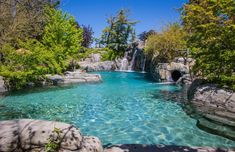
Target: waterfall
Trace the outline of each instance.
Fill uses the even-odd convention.
[[[124,57],[121,61],[121,65],[119,70],[121,71],[125,71],[128,70],[128,61],[126,57]]]
[[[145,72],[145,67],[146,61],[146,57],[144,55],[144,59],[142,65],[142,72]]]
[[[135,51],[132,57],[132,58],[129,68],[128,66],[128,71],[132,71],[134,68],[135,60],[137,53],[138,49],[135,49]]]
[[[119,69],[120,71],[124,71],[128,70],[128,67],[129,63],[127,58],[128,56],[128,52],[125,52],[125,54],[122,60],[121,59],[121,64]]]

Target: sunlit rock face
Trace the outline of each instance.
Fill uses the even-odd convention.
[[[83,62],[79,62],[80,68],[87,71],[88,72],[103,71],[112,71],[116,69],[116,66],[114,61],[109,61],[99,62],[95,62],[81,61]]]
[[[182,63],[172,62],[170,63],[158,63],[154,65],[151,66],[150,71],[150,72],[155,79],[155,80],[159,81],[176,82],[179,80],[182,80],[179,78],[183,78],[184,83],[190,83],[189,68],[189,66]]]
[[[80,130],[69,124],[51,121],[34,120],[28,119],[20,119],[22,120],[0,121],[0,151],[28,151],[32,152],[36,151],[40,151],[42,152],[47,151],[48,147],[50,147],[50,143],[56,143],[59,148],[53,149],[56,151],[60,151],[73,152],[71,151],[80,152],[95,151],[99,152],[103,151],[102,145],[99,139],[95,137],[82,136]]]
[[[0,94],[2,94],[6,92],[7,90],[5,86],[5,84],[3,79],[4,78],[0,76]]]
[[[44,85],[57,85],[70,84],[79,83],[77,84],[84,83],[97,83],[102,81],[102,79],[100,75],[98,74],[89,74],[80,70],[76,70],[78,71],[71,72],[67,71],[64,75],[47,75],[47,77],[46,81]]]
[[[199,117],[197,125],[201,128],[212,133],[216,134],[235,140],[235,133],[234,129],[235,125],[235,94],[232,90],[224,89],[220,88],[213,84],[204,84],[203,80],[195,80],[190,87],[188,91],[188,98],[190,102],[193,109],[195,109],[194,113],[195,115],[196,112]]]

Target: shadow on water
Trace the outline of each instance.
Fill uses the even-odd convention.
[[[71,89],[80,85],[86,85],[84,84],[66,84],[68,85],[64,85],[50,86],[42,86],[31,88],[27,88],[15,91],[10,91],[12,92],[7,93],[3,96],[1,97],[4,98],[6,96],[18,96],[30,94],[37,93],[46,92],[50,92]],[[96,84],[98,83],[89,83],[89,85]]]
[[[185,146],[167,145],[151,145],[133,144],[125,144],[121,145],[112,145],[114,146],[106,145],[105,147],[107,152],[112,151],[113,148],[115,152],[115,148],[118,152],[192,152],[205,151],[209,151],[208,148],[193,148]],[[217,152],[226,152],[229,150],[225,149],[221,149],[219,148],[215,149],[211,149],[210,147],[210,151]],[[120,150],[117,150],[118,149]]]

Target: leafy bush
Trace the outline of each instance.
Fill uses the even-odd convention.
[[[153,60],[157,60],[156,59],[160,62],[170,62],[176,57],[184,55],[183,51],[186,47],[186,42],[185,38],[186,34],[183,30],[183,28],[178,24],[176,23],[168,25],[166,28],[165,27],[161,33],[157,33],[151,34],[148,38],[146,43],[145,52],[148,57],[149,58]]]
[[[118,57],[122,56],[124,54],[121,52],[117,52],[112,50],[108,48],[83,48],[79,51],[78,56],[78,58],[81,59],[89,58],[91,54],[101,54],[101,60],[104,61],[110,60],[114,60]]]
[[[9,45],[5,45],[1,50],[1,54],[2,52],[4,55],[4,62],[1,64],[0,69],[0,75],[2,75],[5,79],[7,83],[7,87],[14,89],[18,89],[30,82],[35,82],[38,80],[42,79],[44,74],[49,73],[55,73],[61,70],[59,66],[54,59],[53,53],[49,52],[45,49],[44,45],[36,40],[28,40],[25,42],[19,42],[21,49],[16,49]]]
[[[82,36],[82,30],[75,27],[75,23],[74,18],[67,14],[63,14],[60,10],[56,10],[53,8],[48,8],[47,19],[47,23],[45,26],[43,37],[41,42],[35,39],[28,39],[24,41],[18,40],[18,48],[13,47],[11,44],[6,44],[0,48],[0,52],[3,56],[0,66],[0,75],[2,75],[6,81],[8,89],[19,89],[25,86],[30,82],[33,82],[37,84],[43,79],[45,74],[52,74],[61,73],[67,69],[69,65],[71,60],[76,57],[77,53],[81,46]]]
[[[209,81],[213,82],[218,83],[222,86],[229,86],[235,90],[235,31],[235,0],[209,0],[199,1],[193,0],[184,6],[182,13],[182,17],[184,24],[185,30],[189,32],[188,46],[192,49],[193,56],[196,60],[196,64],[193,68],[195,74],[199,77],[205,78]]]
[[[124,52],[120,52],[114,51],[110,49],[106,48],[105,51],[106,52],[102,54],[102,61],[108,61],[106,60],[112,61],[119,57],[122,57],[124,54]]]
[[[48,8],[47,19],[47,23],[45,27],[42,43],[44,44],[47,49],[55,54],[55,59],[62,69],[63,70],[65,70],[69,65],[71,58],[77,58],[77,54],[79,49],[81,48],[82,36],[82,29],[76,27],[77,25],[73,17],[65,13],[64,15],[61,10],[49,9]]]

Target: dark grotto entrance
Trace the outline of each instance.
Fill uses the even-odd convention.
[[[172,79],[175,83],[182,75],[181,72],[177,70],[174,70],[171,74]]]

